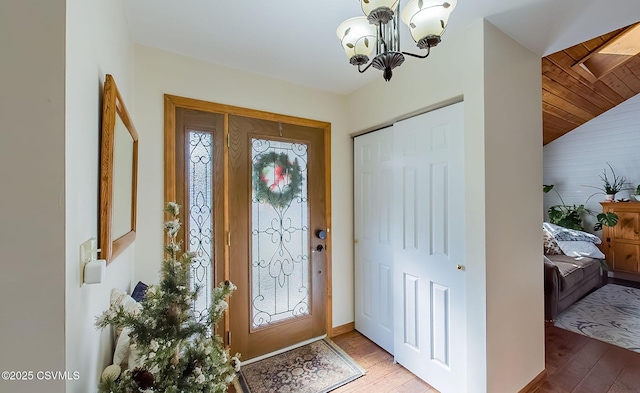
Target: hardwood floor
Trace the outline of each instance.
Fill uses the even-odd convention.
[[[337,393],[354,393],[358,392],[377,393],[436,393],[437,391],[400,365],[393,363],[393,356],[356,331],[353,331],[331,338],[338,345],[359,364],[367,370],[366,374],[358,379],[333,391]]]
[[[546,360],[547,380],[542,387],[542,393],[623,393],[640,392],[640,354],[606,343],[552,326],[546,326]]]
[[[541,393],[640,393],[640,354],[549,325],[546,329],[546,361],[547,379],[542,386]],[[437,391],[398,364],[393,364],[392,356],[359,333],[354,331],[333,338],[334,341],[362,366],[367,370],[367,374],[359,379],[336,390],[335,393],[354,393],[358,392],[377,393],[436,393]]]
[[[331,392],[334,393],[355,393],[359,392],[376,393],[437,393],[437,391],[410,372],[398,364],[393,364],[393,356],[356,331],[351,331],[331,338],[338,345],[361,366],[367,370],[366,374],[362,377]],[[235,387],[230,385],[228,393],[236,393]]]
[[[547,380],[543,383],[540,393],[640,393],[640,354],[552,326],[546,326],[546,360]],[[366,375],[333,391],[337,393],[437,393],[438,391],[401,366],[393,363],[393,357],[355,330],[335,337],[332,339],[359,364],[367,370]],[[234,393],[235,389],[231,386],[228,393]]]
[[[552,326],[546,326],[546,364],[547,378],[538,393],[640,393],[640,353],[634,352]],[[438,391],[399,365],[393,363],[393,357],[357,331],[353,331],[333,337],[333,341],[337,344],[359,364],[367,370],[366,375],[333,391],[337,393],[437,393]],[[621,282],[609,281],[609,283],[624,284]],[[232,387],[230,393],[236,392]]]
[[[547,381],[543,384],[541,393],[640,393],[640,353],[631,351],[552,326],[546,326],[546,359]],[[640,289],[640,282],[611,278],[607,278],[602,284],[616,284]]]

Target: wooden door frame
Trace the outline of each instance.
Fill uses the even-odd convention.
[[[175,201],[176,195],[176,174],[175,169],[176,147],[175,116],[176,108],[182,108],[220,114],[224,115],[224,131],[223,140],[228,140],[228,115],[235,115],[296,125],[323,129],[324,135],[325,173],[325,200],[326,222],[328,235],[326,241],[326,254],[325,297],[326,334],[329,338],[333,335],[332,316],[332,238],[330,230],[332,226],[331,215],[331,123],[256,110],[184,97],[164,94],[164,188],[165,202]],[[223,156],[224,215],[223,219],[225,232],[229,232],[229,199],[227,191],[229,186],[229,146],[225,143]],[[223,267],[218,266],[218,271],[222,270],[225,281],[229,279],[229,246],[225,245],[223,253]],[[220,332],[226,345],[228,345],[228,333],[230,329],[229,317],[225,317],[224,324],[224,332]]]

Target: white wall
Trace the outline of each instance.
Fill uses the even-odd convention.
[[[542,125],[541,68],[540,57],[522,46],[491,25],[486,23],[484,60],[485,78],[485,197],[487,328],[488,392],[515,392],[537,376],[545,368],[544,345],[543,264],[541,260],[540,219],[539,211],[542,207],[542,196],[539,191],[542,178]]]
[[[65,187],[66,227],[66,370],[80,372],[80,380],[67,382],[67,392],[84,393],[96,391],[100,374],[105,367],[112,362],[112,334],[110,329],[99,331],[94,327],[95,318],[108,308],[110,290],[115,287],[129,291],[133,274],[133,260],[135,243],[108,265],[105,283],[80,286],[81,279],[79,267],[79,244],[92,237],[98,237],[99,154],[101,125],[102,93],[105,74],[112,74],[136,126],[137,120],[133,97],[133,45],[127,22],[123,0],[67,0],[66,93],[66,132],[65,139],[66,161]]]
[[[628,198],[635,192],[635,188],[640,182],[640,95],[636,95],[608,111],[544,146],[544,173],[543,184],[554,184],[566,204],[583,204],[589,199],[585,206],[597,214],[602,210],[599,202],[604,200],[604,194],[591,195],[600,191],[585,186],[602,186],[599,176],[606,167],[609,177],[611,173],[606,163],[610,163],[617,175],[626,177],[632,190],[619,193],[615,199]],[[544,196],[544,204],[545,218],[549,206],[561,203],[556,194],[552,191]],[[585,230],[592,232],[595,219],[588,215],[583,221]]]
[[[540,59],[486,22],[478,21],[457,35],[443,37],[443,41],[426,60],[410,59],[395,71],[391,82],[386,83],[380,79],[349,96],[349,130],[353,132],[366,129],[464,94],[465,150],[465,186],[467,233],[466,271],[467,281],[468,392],[517,392],[544,369],[544,342],[542,281],[530,278],[542,275],[538,237],[530,235],[539,228],[539,215],[519,214],[522,205],[542,206],[541,196],[535,191],[541,178],[541,139]],[[502,244],[501,238],[507,226],[511,245]],[[500,298],[513,296],[504,290],[517,292],[512,301]],[[502,176],[517,174],[519,179],[506,179]],[[506,332],[505,342],[496,339]],[[522,287],[514,288],[525,281]]]
[[[0,133],[0,183],[3,189],[0,199],[3,209],[0,220],[0,300],[0,370],[65,370],[64,294],[64,279],[65,172],[64,168],[65,130],[64,108],[65,48],[65,0],[26,1],[22,0],[2,0],[0,4],[0,116],[3,124]],[[0,380],[0,392],[27,393],[39,391],[64,392],[64,382],[38,381],[34,380],[13,382]]]
[[[351,144],[346,125],[346,97],[224,67],[140,45],[135,46],[135,89],[136,123],[140,135],[139,156],[139,186],[138,233],[136,253],[135,279],[150,283],[157,283],[162,256],[162,231],[164,188],[163,176],[164,94],[169,94],[329,122],[332,126],[332,208],[333,308],[333,325],[338,326],[354,321],[353,298],[352,160]]]

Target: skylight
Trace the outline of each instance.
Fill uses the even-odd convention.
[[[576,62],[572,68],[588,79],[593,82],[603,77],[633,57],[640,53],[640,23],[630,27],[596,49],[583,58]]]

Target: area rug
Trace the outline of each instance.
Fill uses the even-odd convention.
[[[631,288],[613,284],[608,284],[580,300],[563,312],[555,322],[555,326],[578,333],[618,346],[640,353],[640,289]]]
[[[328,392],[348,383],[364,375],[365,371],[337,345],[328,339],[323,339],[275,356],[242,366],[236,386],[237,391],[245,393],[269,393],[274,392],[317,393]]]

